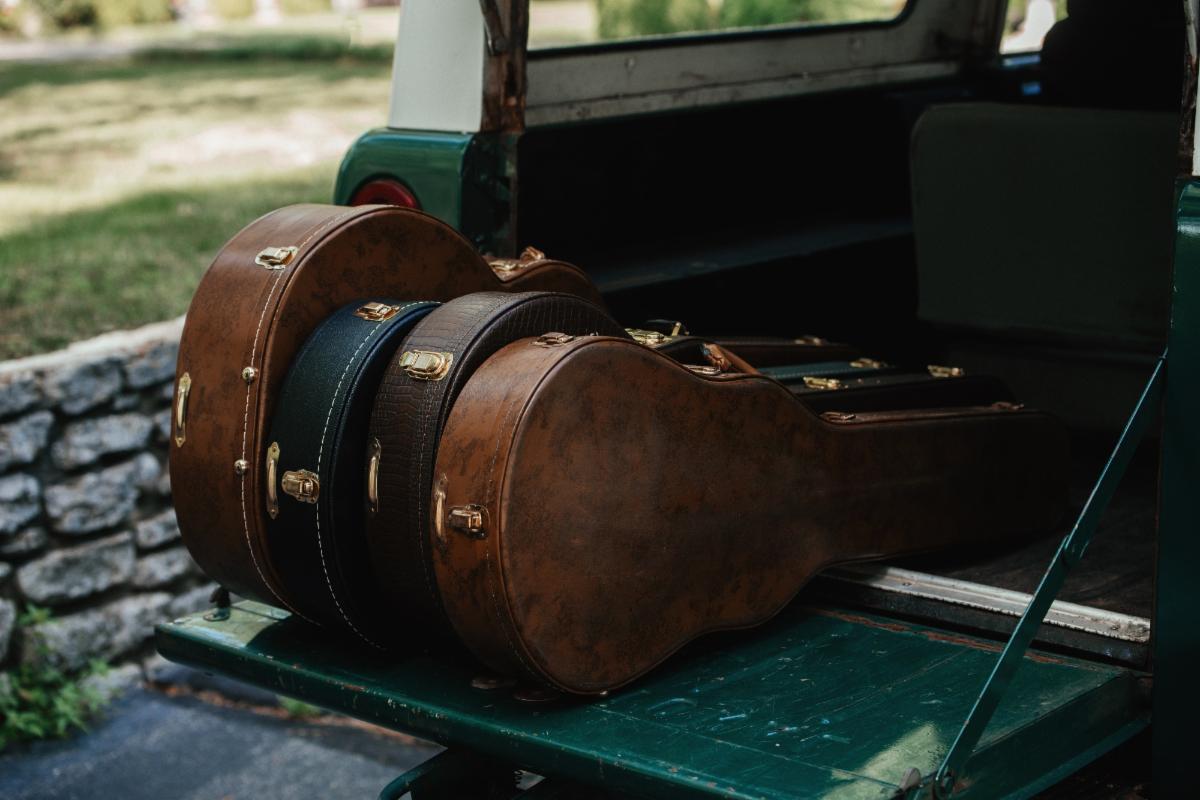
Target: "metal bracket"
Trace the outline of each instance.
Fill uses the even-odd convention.
[[[1069,571],[1079,562],[1095,532],[1099,520],[1116,490],[1151,418],[1160,406],[1167,355],[1165,351],[1159,358],[1110,456],[1070,532],[1065,536],[1020,620],[1017,624],[938,771],[923,786],[934,798],[947,798],[953,793],[956,781],[983,734],[1054,599],[1061,589]]]
[[[491,55],[496,55],[506,52],[509,47],[509,40],[503,25],[500,12],[496,0],[479,0],[484,20],[488,50]]]

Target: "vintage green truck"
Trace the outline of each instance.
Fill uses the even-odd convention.
[[[246,602],[159,626],[157,645],[165,656],[441,743],[449,749],[387,787],[380,797],[726,797],[751,798],[1028,797],[1047,790],[1071,797],[1195,797],[1190,762],[1200,686],[1190,674],[1200,653],[1200,535],[1200,161],[1195,148],[1197,1],[1067,3],[940,0],[867,3],[819,3],[836,20],[813,25],[803,2],[785,3],[781,23],[714,31],[737,1],[701,2],[696,30],[535,48],[528,0],[404,0],[388,125],[363,134],[341,164],[334,200],[342,204],[385,202],[419,207],[452,223],[484,251],[510,256],[529,244],[585,267],[625,325],[653,317],[685,320],[693,332],[827,336],[896,361],[952,364],[1001,376],[1025,402],[1058,413],[1073,429],[1074,513],[1055,537],[1005,547],[833,570],[816,579],[779,618],[759,629],[707,637],[626,690],[592,701],[523,702],[464,662],[421,654],[388,660],[334,648],[277,609]],[[1000,43],[1024,15],[1017,53]],[[674,7],[663,0],[629,0],[664,13]],[[1037,17],[1057,20],[1041,44]]]

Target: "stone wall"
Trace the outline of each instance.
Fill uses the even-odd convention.
[[[180,542],[166,469],[174,370],[182,322],[182,318],[136,330],[104,335],[55,353],[0,363],[0,673],[41,653],[64,667],[81,667],[96,657],[114,663],[147,656],[154,623],[206,606],[211,588]],[[20,629],[18,619],[29,605],[51,609],[52,619]]]

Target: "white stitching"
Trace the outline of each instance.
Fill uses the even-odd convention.
[[[348,361],[336,385],[323,428],[317,458],[316,471],[320,476],[320,467],[324,452],[324,446],[329,423],[341,389],[342,383],[362,348],[383,326],[373,325],[367,335],[358,346]],[[323,570],[331,597],[346,623],[357,635],[370,645],[380,649],[384,648],[361,632],[346,613],[337,597],[327,565],[320,530],[320,511],[318,506],[315,513],[317,541]],[[397,313],[420,304],[415,302],[400,307]]]
[[[250,535],[246,499],[246,476],[253,473],[249,470],[241,476],[240,491],[244,532],[252,562],[264,585],[280,604],[296,615],[313,624],[317,624],[284,600],[266,577],[257,559]],[[270,306],[270,301],[280,280],[288,270],[281,270],[277,273],[264,302],[251,348],[249,364],[254,365],[258,341],[267,310]],[[243,425],[243,435],[241,451],[241,460],[247,460],[248,422],[252,385],[247,383]],[[297,250],[302,248],[322,231],[356,212],[352,211],[341,214],[326,221],[312,230],[306,238],[297,246]]]

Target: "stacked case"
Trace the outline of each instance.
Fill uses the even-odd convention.
[[[400,642],[457,643],[498,672],[572,693],[599,695],[635,679],[705,631],[761,624],[787,603],[816,572],[832,564],[999,539],[1053,527],[1065,506],[1066,429],[1049,415],[1019,406],[1000,382],[946,368],[905,371],[812,336],[789,340],[691,336],[676,322],[626,329],[607,315],[585,273],[530,248],[518,259],[483,260],[453,229],[422,213],[393,207],[298,206],[282,209],[251,224],[225,246],[197,290],[184,331],[177,374],[171,473],[181,531],[194,557],[211,577],[240,595],[286,608],[298,617],[379,650],[397,652]]]

